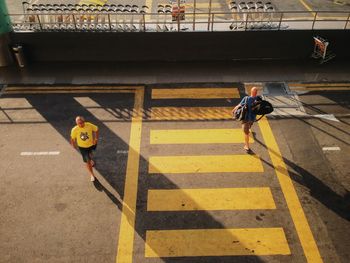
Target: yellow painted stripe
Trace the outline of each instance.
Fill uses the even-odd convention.
[[[228,7],[224,4],[218,3],[217,2],[215,3],[210,4],[212,5],[212,9],[224,9]],[[205,3],[196,3],[196,9],[209,9],[209,2]],[[185,4],[186,8],[192,8],[193,10],[194,5],[192,4]]]
[[[339,87],[337,86],[344,87],[350,87],[350,83],[304,83],[306,84],[300,83],[289,83],[288,86],[303,87]]]
[[[310,88],[306,87],[297,87],[295,88],[291,88],[291,90],[302,91],[350,91],[350,87],[342,87],[344,88],[339,87],[335,87],[331,88],[331,87],[314,87]]]
[[[59,90],[45,91],[41,91],[37,90],[39,91],[7,91],[3,94],[59,94],[78,93],[133,93],[133,91],[131,90]]]
[[[227,172],[263,172],[263,167],[261,162],[258,156],[254,155],[248,155],[212,155],[190,156],[165,156],[149,157],[149,173],[204,173]]]
[[[244,135],[241,129],[184,129],[179,129],[175,130],[150,130],[150,144],[197,144],[220,143],[244,143]],[[253,136],[251,137],[249,142],[254,142]]]
[[[273,165],[283,193],[293,221],[299,238],[308,262],[312,263],[316,263],[323,262],[317,246],[305,215],[301,204],[299,200],[286,166],[269,124],[266,118],[264,118],[258,122],[271,159]]]
[[[164,190],[149,190],[148,192],[147,211],[179,211],[202,210],[242,210],[265,209],[276,209],[275,203],[273,199],[272,194],[269,188],[222,188],[218,189],[186,189]]]
[[[304,2],[306,1],[300,0],[299,1],[308,11],[312,12],[313,15],[315,15],[315,14],[312,9],[309,5]]]
[[[145,4],[149,9],[147,10],[149,14],[150,13],[157,12],[155,11],[157,10],[153,11],[153,0],[145,0]],[[145,18],[145,22],[151,22],[151,15],[146,15]]]
[[[103,5],[107,3],[107,0],[81,0],[79,3],[80,5],[85,4],[90,5],[88,4]]]
[[[129,151],[126,171],[123,202],[118,245],[116,260],[117,263],[131,263],[132,259],[134,239],[136,206],[137,191],[138,185],[139,164],[140,156],[141,131],[142,127],[142,115],[144,96],[144,89],[135,90],[134,114],[132,118],[130,135],[129,146]]]
[[[227,98],[225,99],[232,98],[240,98],[239,90],[236,88],[179,88],[175,89],[152,89],[152,99],[206,99]]]
[[[150,115],[151,120],[205,120],[226,119],[233,119],[231,114],[232,108],[226,107],[152,107]]]
[[[21,91],[26,90],[24,91],[41,90],[48,90],[46,91],[55,90],[86,90],[90,89],[97,90],[107,90],[105,89],[112,90],[118,90],[123,89],[121,90],[128,89],[133,90],[142,88],[142,86],[43,86],[25,87],[21,87],[13,86],[11,87],[6,87],[7,92],[8,91]]]
[[[146,238],[145,257],[176,257],[199,256],[226,256],[249,255],[287,255],[291,254],[284,232],[282,228],[245,228],[241,229],[220,229],[176,230],[146,231]]]

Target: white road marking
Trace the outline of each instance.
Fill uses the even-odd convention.
[[[20,155],[23,156],[35,156],[50,155],[58,155],[61,153],[58,151],[47,151],[45,152],[21,152]]]
[[[332,121],[341,122],[333,115],[335,114],[319,114],[317,115],[313,115],[313,117],[324,119]]]
[[[128,150],[117,150],[117,154],[128,154]]]
[[[340,147],[323,147],[322,150],[325,151],[339,151],[340,149]]]

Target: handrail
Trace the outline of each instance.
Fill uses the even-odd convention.
[[[195,8],[194,11],[185,14],[185,20],[181,20],[179,15],[176,21],[172,21],[172,13],[150,13],[118,12],[80,11],[59,11],[55,12],[41,11],[34,11],[9,15],[12,20],[14,32],[33,31],[31,32],[46,31],[101,31],[106,32],[113,31],[128,32],[151,32],[158,31],[163,27],[162,31],[228,31],[265,30],[289,30],[308,29],[312,30],[319,29],[339,29],[346,30],[350,29],[350,11],[283,11],[261,12],[257,11],[237,12],[216,12],[209,10],[211,12],[198,12]]]

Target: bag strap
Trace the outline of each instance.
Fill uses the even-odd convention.
[[[262,115],[257,119],[253,122],[257,122],[265,116],[265,114]]]

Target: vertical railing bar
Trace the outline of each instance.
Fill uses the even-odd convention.
[[[347,28],[350,18],[350,13],[349,13],[346,23],[344,29],[348,29]]]
[[[145,17],[145,13],[143,13],[143,24],[144,32],[146,32],[146,24]]]
[[[211,13],[212,4],[212,0],[210,0],[209,3],[209,8],[208,19],[208,23],[207,30],[210,31],[210,27]]]
[[[248,20],[249,16],[249,13],[245,12],[246,16],[245,27],[245,32],[247,29]]]
[[[77,30],[76,22],[75,15],[76,14],[72,14],[73,18],[73,19],[75,30]]]
[[[281,15],[279,23],[278,30],[282,29],[281,28],[282,21],[284,13],[282,12],[281,11]]]
[[[196,0],[194,0],[194,5],[193,9],[194,7],[193,14],[193,31],[195,31],[195,27],[196,13]]]
[[[212,13],[211,24],[211,30],[213,33],[214,21],[214,17],[215,13]]]
[[[39,24],[40,30],[42,30],[42,27],[40,19],[38,13],[36,16],[38,20]]]
[[[107,14],[109,26],[109,30],[112,31],[111,23],[110,14],[109,13]]]
[[[317,10],[314,14],[314,18],[312,26],[312,30],[314,30],[314,27],[318,13],[318,12]]]

